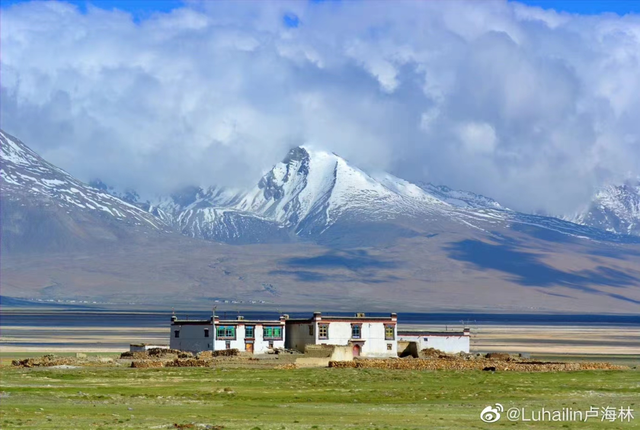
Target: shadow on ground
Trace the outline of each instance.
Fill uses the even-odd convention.
[[[638,277],[622,271],[604,266],[598,266],[591,270],[584,270],[576,272],[569,272],[560,270],[544,263],[538,255],[520,251],[514,246],[513,242],[499,243],[489,243],[478,240],[469,239],[451,243],[445,247],[450,257],[456,260],[471,263],[477,268],[483,270],[492,269],[511,275],[511,280],[523,286],[541,287],[562,286],[594,294],[600,294],[640,305],[640,301],[629,298],[620,294],[604,293],[592,287],[592,285],[601,285],[622,288],[640,285],[640,281]]]
[[[312,282],[328,281],[337,282],[349,282],[380,283],[391,282],[399,278],[387,275],[379,276],[379,271],[385,269],[394,269],[400,267],[399,263],[374,256],[363,250],[342,252],[331,251],[319,256],[309,257],[297,257],[281,260],[278,264],[286,266],[286,269],[275,270],[268,273],[274,274],[295,276],[299,281]],[[339,270],[345,269],[358,274],[357,278],[341,274],[326,273],[325,270]]]

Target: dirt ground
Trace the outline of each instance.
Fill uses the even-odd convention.
[[[256,356],[240,352],[234,349],[214,352],[207,351],[196,354],[170,349],[152,349],[145,352],[123,352],[119,357],[109,358],[79,354],[75,356],[58,356],[51,354],[33,358],[15,359],[11,362],[12,367],[27,368],[41,367],[72,368],[87,366],[102,366],[144,368],[183,367],[224,367],[249,368],[297,369],[296,359],[305,355],[281,350],[275,353]],[[539,372],[589,370],[630,370],[629,366],[613,364],[601,361],[596,362],[542,361],[514,354],[501,353],[473,354],[467,353],[449,354],[433,349],[420,350],[419,356],[412,357],[381,359],[369,359],[363,358],[350,361],[332,361],[325,363],[324,367],[343,368],[370,368],[394,370],[462,370]]]

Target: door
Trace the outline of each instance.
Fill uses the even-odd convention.
[[[356,344],[353,347],[353,357],[359,357],[360,355],[361,349],[360,345]]]
[[[253,353],[254,351],[254,344],[252,343],[245,343],[245,348],[246,352]]]

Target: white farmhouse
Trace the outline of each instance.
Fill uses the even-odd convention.
[[[325,316],[316,311],[310,319],[286,319],[287,336],[285,346],[289,349],[294,349],[304,352],[307,345],[316,345],[321,344],[351,346],[354,357],[397,357],[397,316],[394,312],[387,317],[367,317],[364,313],[359,313],[354,316]]]
[[[433,348],[448,353],[457,353],[462,352],[469,353],[470,349],[470,332],[469,328],[464,328],[463,331],[443,331],[439,332],[433,331],[398,331],[398,340],[402,342],[415,342],[419,352],[424,349]]]
[[[176,316],[171,318],[170,348],[186,351],[197,352],[211,350],[236,349],[253,353],[265,353],[271,350],[284,348],[285,338],[285,320],[284,315],[277,320],[245,320],[242,316],[234,320],[221,320],[217,317],[213,317],[208,320],[178,320]]]

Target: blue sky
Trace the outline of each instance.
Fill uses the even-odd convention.
[[[541,7],[545,9],[553,9],[570,13],[585,14],[615,13],[619,15],[624,15],[630,13],[640,13],[640,1],[633,0],[520,0],[520,3]],[[179,0],[65,0],[69,3],[77,4],[83,10],[88,3],[106,9],[116,9],[129,11],[137,20],[155,12],[167,12],[181,6],[184,2]],[[0,4],[4,7],[17,3],[22,3],[30,0],[0,0]],[[297,20],[287,16],[285,23],[292,26],[297,26]],[[430,0],[434,1],[446,1],[444,0]]]
[[[630,13],[640,13],[640,3],[636,0],[582,0],[523,0],[519,2],[529,5],[541,7],[545,9],[554,9],[557,11],[562,11],[571,13],[586,14],[597,14],[609,12],[615,13],[619,15],[624,15]]]
[[[85,0],[65,0],[65,2],[74,4],[79,6],[81,10],[85,10],[87,5],[91,4],[98,7],[109,10],[117,9],[129,12],[137,19],[143,18],[155,12],[168,12],[174,9],[182,6],[184,2],[180,0],[93,0],[89,1]],[[18,3],[23,3],[31,1],[29,0],[0,0],[1,7],[6,7]]]

